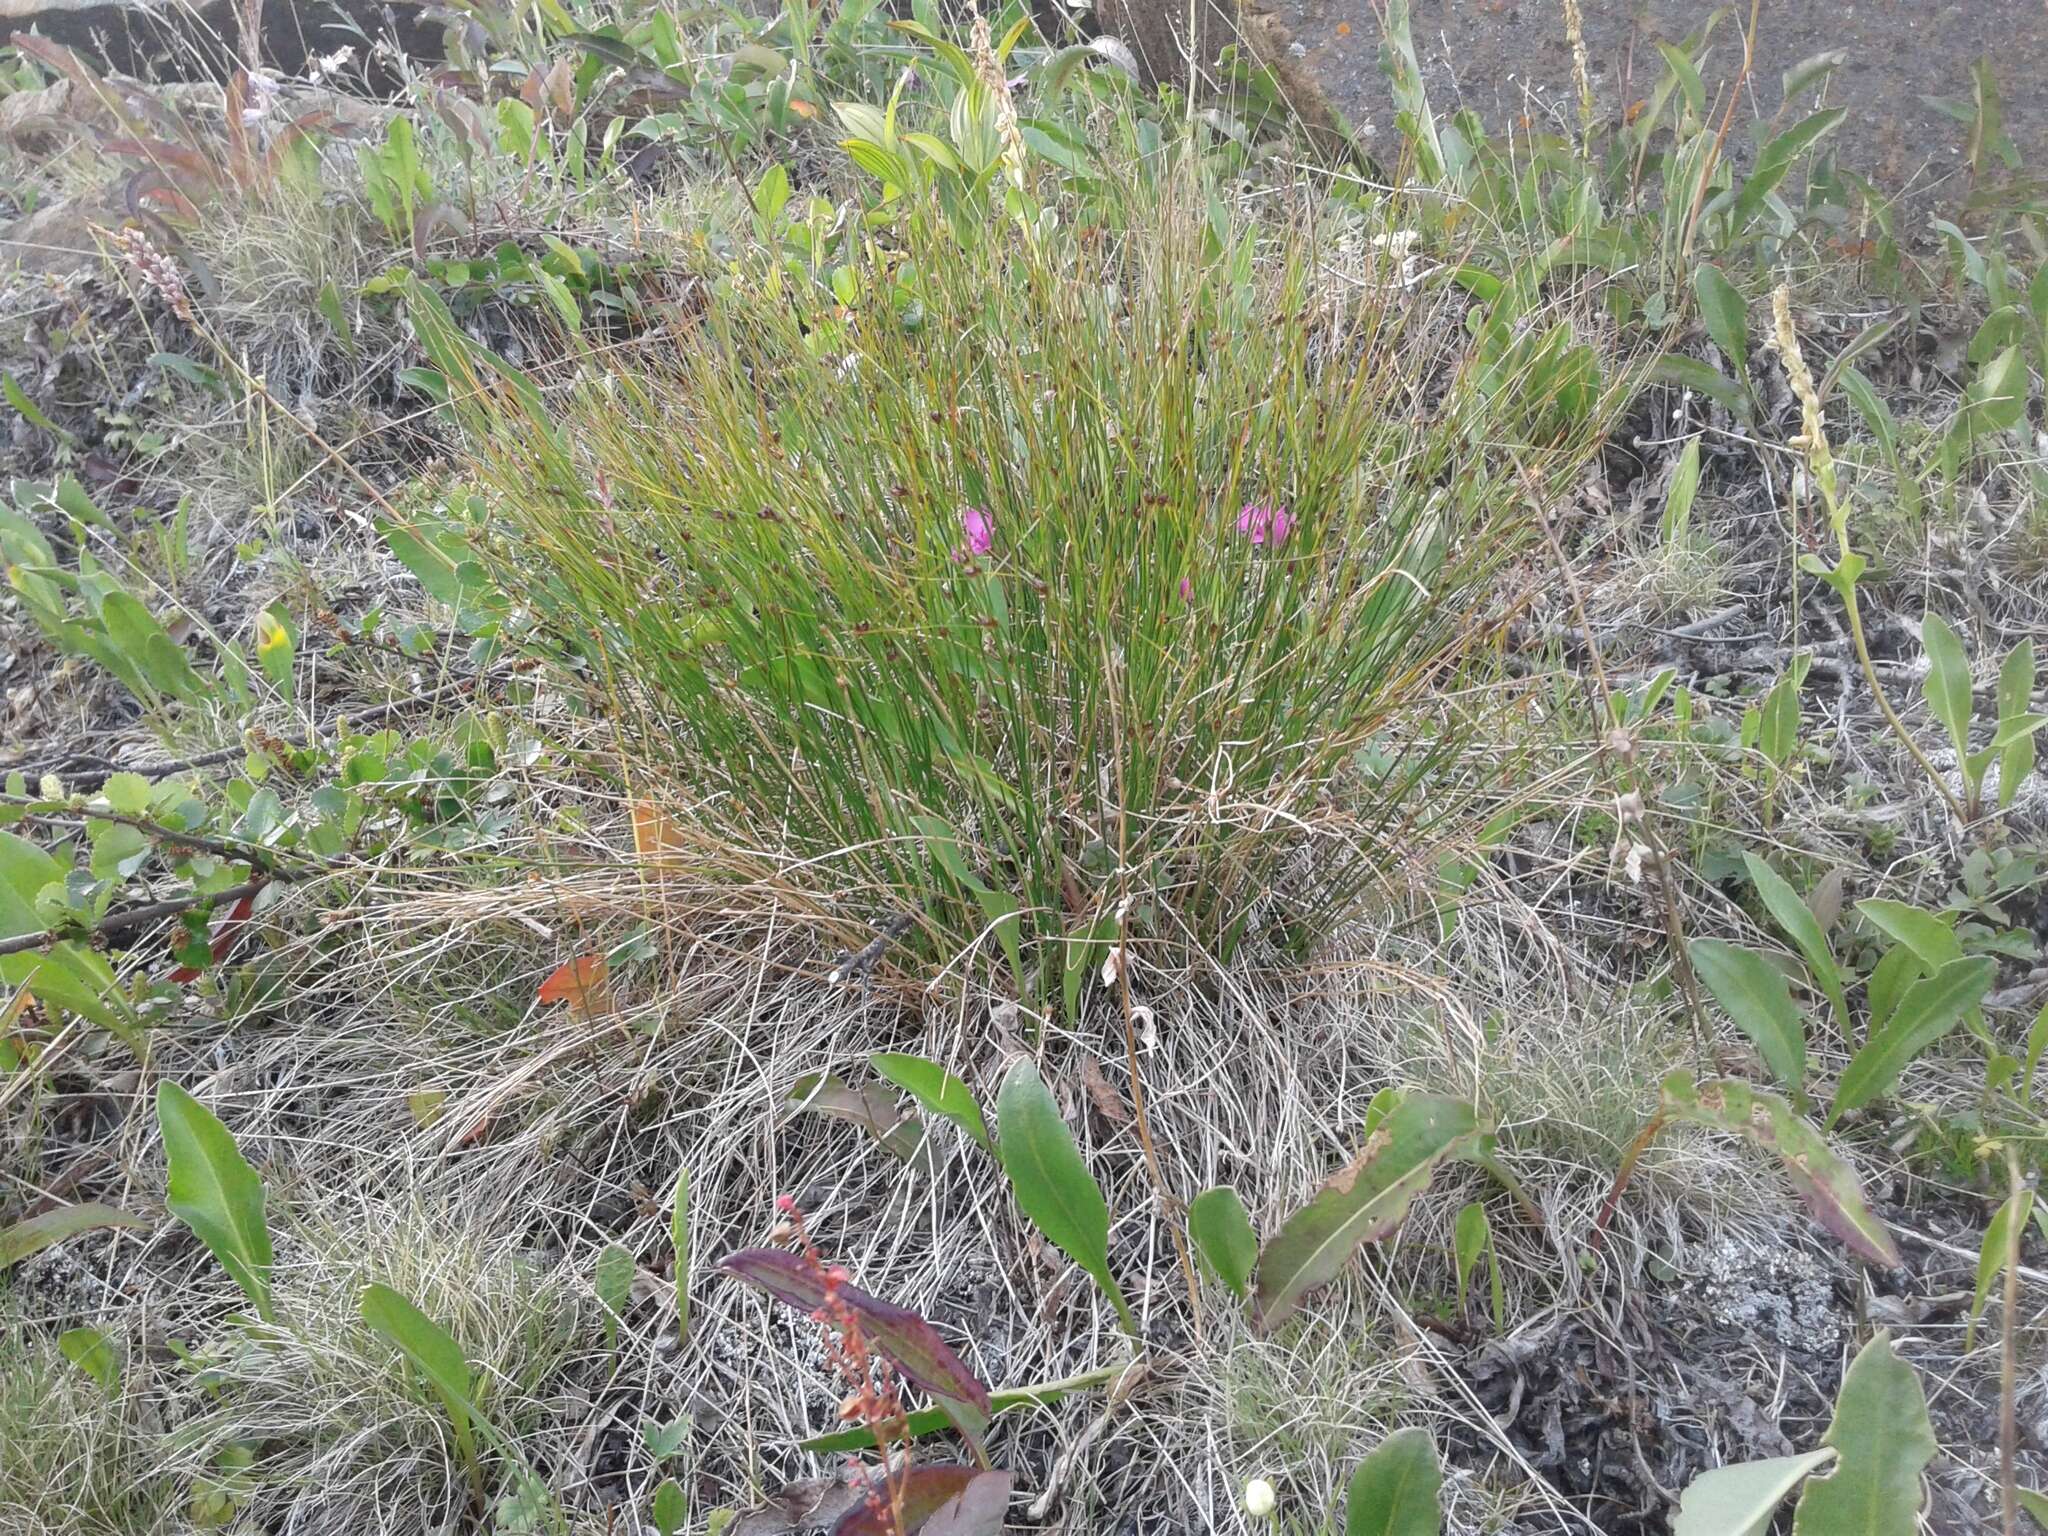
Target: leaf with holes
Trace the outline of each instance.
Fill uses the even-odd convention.
[[[155,1106],[168,1160],[167,1204],[171,1212],[201,1239],[265,1319],[271,1316],[269,1277],[273,1254],[265,1214],[265,1192],[261,1181],[219,1119],[174,1083],[160,1081]]]
[[[1839,1452],[1839,1460],[1827,1475],[1809,1479],[1795,1511],[1792,1536],[1914,1536],[1922,1503],[1921,1473],[1938,1449],[1918,1374],[1892,1351],[1888,1334],[1880,1330],[1853,1360],[1837,1396],[1834,1418],[1822,1444]]]
[[[1029,1058],[1019,1058],[1008,1071],[998,1093],[997,1153],[1019,1205],[1037,1230],[1093,1278],[1113,1305],[1126,1332],[1136,1335],[1136,1321],[1108,1266],[1108,1206],[1056,1104]]]
[[[1305,1292],[1334,1279],[1359,1245],[1386,1236],[1398,1227],[1414,1197],[1426,1187],[1441,1160],[1478,1146],[1479,1130],[1471,1106],[1455,1100],[1419,1096],[1405,1099],[1374,1129],[1356,1158],[1295,1213],[1261,1251],[1257,1267],[1255,1314],[1260,1329],[1269,1331],[1295,1310]]]
[[[1434,1443],[1429,1434],[1420,1428],[1407,1428],[1388,1437],[1361,1461],[1350,1479],[1346,1498],[1345,1536],[1437,1536],[1441,1529],[1440,1472]]]
[[[1851,1167],[1835,1153],[1819,1133],[1777,1095],[1737,1079],[1713,1079],[1697,1084],[1687,1072],[1674,1072],[1662,1083],[1660,1115],[1666,1120],[1695,1124],[1737,1135],[1777,1157],[1793,1185],[1816,1220],[1859,1255],[1886,1267],[1897,1267],[1902,1260],[1888,1231],[1870,1211]]]
[[[1258,1255],[1257,1237],[1239,1194],[1231,1187],[1221,1186],[1202,1191],[1188,1206],[1189,1234],[1197,1253],[1207,1268],[1239,1299],[1246,1298]]]
[[[971,1443],[979,1447],[991,1410],[990,1393],[928,1321],[916,1313],[873,1296],[849,1282],[836,1286],[836,1298],[858,1316],[869,1344],[888,1358],[908,1381],[933,1395]],[[728,1256],[719,1267],[810,1316],[826,1306],[827,1292],[823,1274],[807,1259],[779,1249],[747,1249]]]

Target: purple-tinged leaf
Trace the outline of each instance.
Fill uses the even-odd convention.
[[[990,1391],[965,1365],[929,1322],[914,1312],[872,1296],[849,1282],[836,1287],[837,1298],[858,1316],[868,1343],[892,1362],[908,1381],[929,1393],[946,1410],[964,1436],[979,1450],[991,1409]],[[817,1267],[796,1254],[777,1249],[747,1249],[728,1256],[720,1267],[810,1315],[823,1309],[827,1300],[825,1282]]]
[[[936,1531],[936,1517],[960,1503],[976,1484],[990,1478],[1000,1482],[996,1525],[951,1526],[954,1536],[967,1536],[1000,1529],[1001,1512],[1007,1507],[1010,1479],[1008,1474],[989,1473],[969,1464],[913,1464],[897,1481],[899,1500],[893,1512],[878,1478],[879,1509],[865,1499],[846,1512],[832,1528],[831,1536],[916,1536],[921,1531]]]

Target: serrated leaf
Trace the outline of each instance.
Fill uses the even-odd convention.
[[[1696,974],[1734,1022],[1755,1045],[1778,1082],[1797,1094],[1803,1087],[1805,1063],[1805,1047],[1802,1016],[1789,991],[1784,975],[1760,954],[1716,939],[1693,939],[1686,949]]]
[[[1258,1255],[1257,1237],[1241,1199],[1235,1190],[1224,1185],[1203,1191],[1188,1205],[1189,1234],[1198,1255],[1216,1277],[1239,1299],[1246,1298]]]
[[[1822,1443],[1840,1454],[1829,1474],[1809,1479],[1794,1513],[1793,1536],[1914,1536],[1922,1503],[1921,1472],[1938,1450],[1918,1374],[1892,1351],[1888,1334],[1880,1331],[1851,1363],[1837,1398],[1834,1419]]]
[[[1844,983],[1822,927],[1811,908],[1769,864],[1752,853],[1745,853],[1745,867],[1768,912],[1796,945],[1814,980],[1833,1008],[1837,1023],[1846,1035],[1851,1024]]]
[[[1990,956],[1954,960],[1907,988],[1884,1027],[1877,1029],[1851,1059],[1839,1082],[1829,1117],[1830,1121],[1887,1091],[1907,1065],[1955,1026],[1968,1010],[1978,1005],[1995,979],[1996,963]]]
[[[1361,1461],[1348,1483],[1344,1536],[1437,1536],[1441,1529],[1440,1472],[1434,1443],[1429,1434],[1420,1428],[1405,1428],[1388,1437]]]
[[[167,1204],[171,1212],[200,1238],[266,1320],[271,1317],[269,1284],[272,1250],[265,1214],[265,1193],[262,1182],[220,1120],[173,1082],[160,1081],[155,1105],[168,1161]]]
[[[1684,1490],[1673,1523],[1673,1536],[1763,1536],[1784,1499],[1813,1471],[1834,1459],[1836,1452],[1829,1447],[1801,1455],[1773,1458],[1723,1467],[1701,1474]]]
[[[1269,1331],[1293,1312],[1306,1292],[1336,1277],[1357,1247],[1390,1234],[1400,1223],[1414,1197],[1426,1188],[1439,1162],[1477,1143],[1479,1132],[1472,1108],[1459,1100],[1418,1096],[1403,1100],[1368,1137],[1357,1158],[1305,1204],[1261,1250],[1256,1273],[1255,1316],[1260,1329]]]
[[[993,1150],[984,1119],[966,1083],[937,1063],[921,1057],[897,1053],[878,1053],[869,1058],[870,1066],[878,1075],[914,1097],[923,1107],[957,1125],[985,1150]]]
[[[980,1446],[991,1409],[990,1393],[926,1319],[915,1312],[885,1301],[848,1282],[836,1286],[835,1297],[859,1316],[869,1344],[889,1359],[908,1381],[933,1395],[973,1445]],[[728,1256],[719,1267],[808,1315],[823,1309],[828,1299],[825,1281],[817,1266],[801,1256],[776,1249],[747,1249]]]
[[[92,1202],[59,1206],[0,1229],[0,1272],[47,1248],[84,1232],[112,1227],[147,1229],[148,1222],[127,1212],[102,1203]]]
[[[1737,1135],[1777,1157],[1813,1217],[1856,1253],[1887,1268],[1902,1262],[1890,1233],[1870,1211],[1853,1172],[1820,1135],[1781,1098],[1738,1079],[1713,1079],[1698,1084],[1684,1071],[1670,1074],[1662,1084],[1660,1113],[1667,1119],[1700,1125]]]
[[[1922,621],[1921,637],[1930,665],[1922,686],[1932,714],[1943,724],[1959,756],[1968,750],[1972,696],[1970,668],[1962,645],[1953,628],[1937,615],[1929,613]]]
[[[1029,1058],[1019,1058],[1007,1072],[997,1096],[997,1154],[1021,1209],[1039,1232],[1094,1278],[1113,1305],[1126,1332],[1136,1334],[1136,1320],[1108,1268],[1108,1207],[1053,1099]]]

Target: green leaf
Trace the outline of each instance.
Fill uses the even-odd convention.
[[[1019,1058],[1008,1071],[998,1093],[996,1151],[1020,1207],[1039,1232],[1094,1278],[1114,1307],[1127,1333],[1137,1334],[1136,1320],[1109,1270],[1107,1253],[1108,1207],[1052,1097],[1029,1058]]]
[[[660,1483],[653,1497],[651,1507],[651,1517],[661,1536],[677,1536],[688,1520],[688,1501],[682,1489],[672,1477]]]
[[[1745,867],[1767,910],[1798,948],[1820,990],[1826,996],[1845,1035],[1851,1024],[1844,983],[1825,935],[1811,908],[1768,863],[1752,854],[1745,854]]]
[[[992,1391],[990,1395],[990,1417],[1023,1408],[1047,1407],[1087,1388],[1116,1382],[1128,1367],[1127,1363],[1097,1369],[1072,1378]],[[873,1450],[873,1433],[864,1426],[820,1435],[800,1442],[798,1449],[818,1455]],[[954,1422],[942,1408],[915,1410],[906,1415],[906,1430],[913,1439],[945,1431]]]
[[[118,1393],[120,1376],[120,1364],[111,1340],[105,1333],[96,1327],[82,1326],[61,1333],[57,1341],[60,1352],[72,1363],[94,1380],[110,1396]]]
[[[2034,1191],[2022,1185],[2007,1198],[1988,1225],[1981,1245],[1973,1298],[1966,1330],[1965,1353],[1974,1348],[1974,1334],[1987,1302],[1990,1286],[2005,1269],[2014,1251],[2017,1236],[2023,1233],[2032,1212]]]
[[[1904,944],[1896,944],[1887,950],[1870,974],[1866,986],[1871,1029],[1878,1029],[1891,1017],[1907,987],[1926,973],[1927,968],[1912,948]]]
[[[173,1082],[160,1082],[155,1105],[168,1159],[167,1204],[171,1212],[198,1236],[267,1321],[271,1316],[269,1285],[272,1251],[265,1215],[265,1192],[261,1181],[219,1119]]]
[[[1904,993],[1888,1022],[1874,1033],[1854,1055],[1840,1079],[1829,1117],[1830,1122],[1886,1092],[1907,1065],[1959,1023],[1965,1012],[1980,1003],[1996,976],[1996,961],[1988,956],[1954,960],[1912,984]]]
[[[2006,348],[1973,375],[1965,390],[1963,406],[1951,434],[1951,440],[1966,447],[1984,435],[2010,429],[2020,422],[2028,395],[2029,368],[2018,344]]]
[[[1404,1099],[1369,1136],[1355,1160],[1320,1189],[1260,1251],[1254,1312],[1260,1328],[1269,1331],[1295,1310],[1306,1291],[1334,1279],[1360,1244],[1387,1236],[1398,1226],[1414,1197],[1426,1188],[1439,1161],[1477,1145],[1479,1133],[1472,1107],[1458,1100],[1420,1096]]]
[[[1829,1447],[1801,1455],[1773,1458],[1723,1467],[1701,1474],[1684,1490],[1673,1523],[1673,1536],[1763,1536],[1782,1502],[1810,1472],[1834,1459],[1836,1453]]]
[[[687,1341],[690,1321],[690,1300],[689,1279],[691,1247],[689,1217],[689,1172],[685,1168],[679,1170],[672,1193],[670,1231],[673,1255],[673,1276],[679,1343]]]
[[[1729,1016],[1755,1045],[1776,1079],[1796,1094],[1804,1088],[1805,1048],[1802,1014],[1790,994],[1784,975],[1759,953],[1713,939],[1695,939],[1687,947],[1695,972]]]
[[[921,1057],[895,1053],[878,1053],[869,1058],[870,1067],[887,1081],[913,1096],[923,1107],[955,1124],[986,1150],[993,1150],[983,1116],[966,1083],[937,1063]]]
[[[1344,1536],[1437,1536],[1441,1529],[1440,1474],[1435,1446],[1427,1430],[1410,1427],[1390,1435],[1360,1462],[1348,1483]]]
[[[1968,750],[1972,696],[1970,668],[1963,648],[1954,630],[1940,616],[1930,613],[1922,621],[1922,641],[1931,667],[1922,685],[1932,714],[1944,725],[1959,756]]]
[[[1735,1135],[1774,1155],[1813,1216],[1847,1246],[1874,1263],[1895,1268],[1902,1262],[1891,1235],[1869,1210],[1852,1169],[1833,1151],[1824,1138],[1779,1096],[1734,1078],[1714,1079],[1697,1084],[1683,1071],[1667,1075],[1661,1090],[1660,1115],[1666,1119],[1705,1126]]]
[[[0,369],[0,393],[11,407],[33,426],[51,434],[68,447],[77,444],[76,437],[52,421],[26,393],[11,373]]]
[[[2043,1531],[2048,1531],[2048,1495],[2028,1489],[2016,1489],[2018,1504],[2029,1514]],[[2044,268],[2044,273],[2048,273],[2048,268]]]
[[[112,1227],[146,1230],[147,1222],[129,1213],[100,1202],[63,1205],[21,1220],[0,1231],[0,1272],[48,1248],[84,1232]]]
[[[2000,724],[2019,719],[2027,714],[2036,680],[2036,662],[2033,641],[2026,638],[2010,652],[2001,668],[1997,689],[1997,711]],[[2001,811],[2010,807],[2021,785],[2034,769],[2037,748],[2031,732],[2024,732],[2006,744],[1999,752],[1998,806]]]
[[[1472,1268],[1483,1254],[1490,1239],[1490,1232],[1484,1205],[1474,1200],[1463,1207],[1456,1218],[1453,1244],[1457,1291],[1456,1304],[1460,1314],[1464,1309]]]
[[[1739,417],[1747,417],[1750,407],[1748,391],[1699,359],[1673,353],[1661,357],[1652,365],[1650,376],[1652,382],[1678,386],[1706,396],[1721,404]]]
[[[1703,263],[1696,269],[1694,284],[1703,319],[1711,339],[1727,358],[1739,382],[1746,378],[1748,338],[1745,301],[1717,264]]]
[[[1857,902],[1857,910],[1896,942],[1905,946],[1931,971],[1961,957],[1961,948],[1950,923],[1917,907],[1888,899],[1870,898]]]
[[[1852,1362],[1838,1394],[1834,1419],[1822,1443],[1840,1452],[1837,1464],[1826,1476],[1809,1479],[1795,1512],[1793,1536],[1914,1536],[1922,1501],[1921,1472],[1938,1450],[1917,1373],[1893,1353],[1887,1333],[1880,1331]]]
[[[364,1288],[358,1308],[364,1322],[393,1345],[416,1367],[439,1395],[448,1414],[464,1465],[475,1466],[475,1449],[472,1425],[477,1416],[470,1367],[457,1341],[400,1294],[383,1284],[371,1283]]]
[[[599,1255],[594,1269],[593,1286],[597,1299],[606,1312],[605,1323],[608,1347],[616,1347],[618,1326],[630,1305],[635,1266],[632,1253],[621,1245],[614,1243],[606,1246]]]
[[[1240,1300],[1247,1296],[1258,1253],[1257,1238],[1242,1201],[1234,1188],[1219,1186],[1204,1191],[1191,1202],[1188,1211],[1189,1235],[1199,1256],[1220,1281]]]
[[[1766,144],[1736,197],[1730,216],[1731,228],[1738,233],[1745,230],[1763,208],[1766,199],[1784,179],[1798,157],[1841,123],[1847,114],[1846,108],[1831,108],[1813,114]]]
[[[1700,477],[1700,440],[1696,434],[1687,441],[1673,474],[1660,524],[1660,537],[1667,543],[1683,539],[1689,527],[1691,510],[1697,493]]]

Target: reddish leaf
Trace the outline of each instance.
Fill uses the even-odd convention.
[[[636,856],[647,862],[661,862],[684,850],[685,842],[681,829],[663,810],[650,801],[634,800],[629,805]]]
[[[849,1283],[838,1286],[837,1297],[858,1315],[869,1343],[894,1363],[906,1379],[946,1403],[967,1406],[984,1424],[991,1409],[989,1389],[968,1369],[930,1323],[914,1312],[876,1298]],[[747,1249],[728,1256],[720,1267],[808,1314],[821,1310],[826,1300],[824,1281],[813,1265],[797,1255],[777,1249]],[[963,1432],[976,1439],[977,1435],[962,1424]]]
[[[1007,1506],[1009,1479],[1008,1474],[989,1474],[974,1466],[961,1464],[928,1464],[912,1466],[900,1476],[900,1498],[893,1512],[884,1493],[879,1509],[864,1500],[845,1513],[832,1528],[832,1536],[912,1536],[921,1530],[932,1529],[937,1517],[960,1501],[985,1477],[1001,1481],[999,1513]],[[952,1525],[950,1529],[958,1536],[1001,1527]]]
[[[230,954],[239,932],[248,922],[253,906],[254,896],[243,896],[211,928],[208,941],[209,964],[220,964]],[[170,972],[167,979],[174,984],[184,984],[199,979],[201,968],[180,965]]]
[[[1014,1478],[1009,1472],[987,1471],[977,1477],[953,1499],[936,1511],[920,1529],[919,1536],[997,1536],[1003,1529]]]
[[[536,997],[543,1004],[568,1003],[573,1011],[586,1017],[609,1002],[607,989],[608,963],[602,954],[587,954],[574,958],[560,966],[541,983]]]

